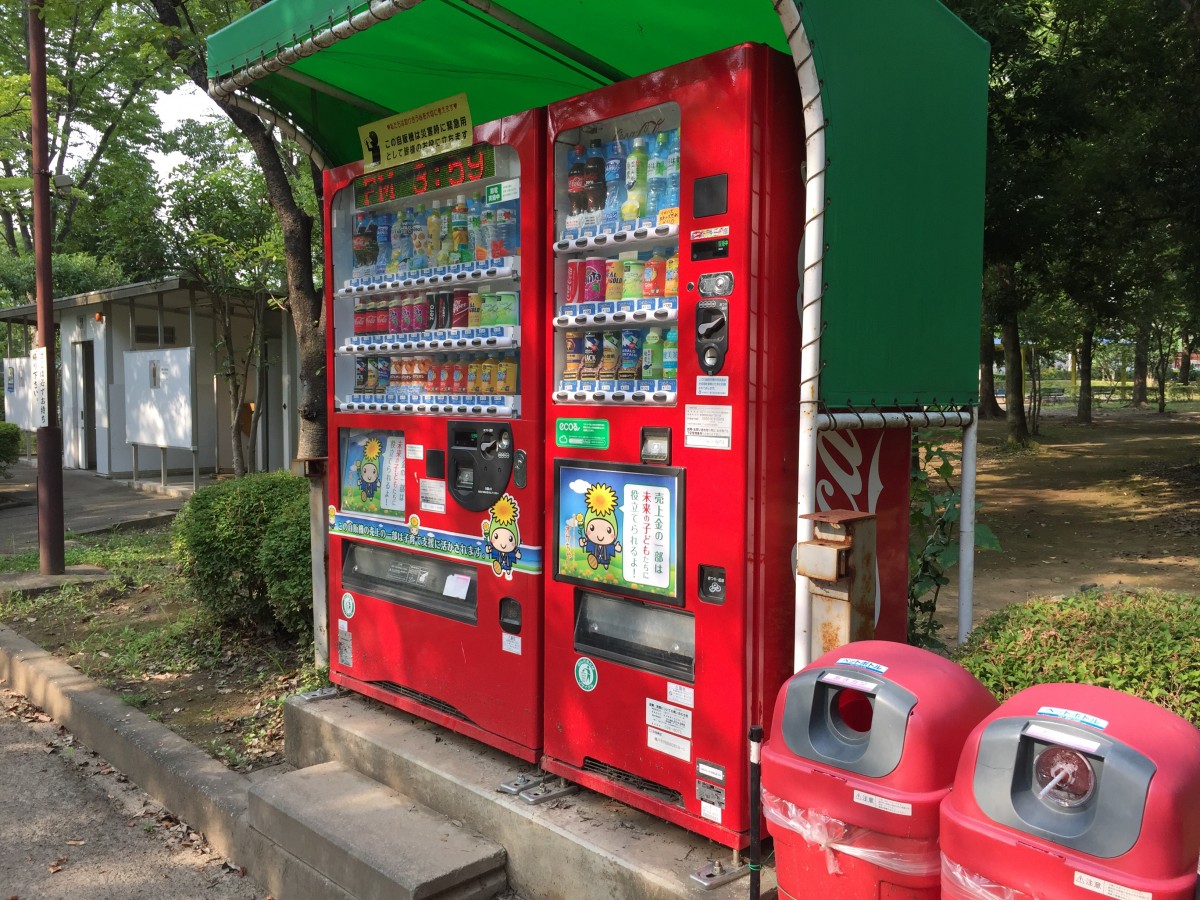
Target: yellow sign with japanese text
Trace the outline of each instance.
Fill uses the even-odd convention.
[[[403,164],[469,146],[473,143],[473,128],[466,93],[462,93],[358,128],[363,154],[364,172]]]

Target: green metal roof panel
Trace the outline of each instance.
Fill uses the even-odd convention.
[[[823,318],[821,397],[830,407],[968,402],[977,399],[988,62],[988,45],[935,0],[882,3],[869,0],[806,0],[804,13],[823,87],[828,166]]]

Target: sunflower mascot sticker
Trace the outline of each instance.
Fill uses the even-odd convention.
[[[521,558],[519,528],[517,522],[519,515],[518,504],[512,496],[506,493],[489,509],[489,519],[483,522],[483,531],[488,547],[488,552],[493,561],[492,568],[495,575],[511,580],[513,567],[516,560]]]
[[[379,465],[382,446],[379,440],[372,438],[364,446],[364,455],[358,467],[358,485],[363,503],[371,503],[379,487]]]
[[[583,535],[579,540],[580,546],[586,549],[588,566],[594,570],[601,566],[607,571],[614,555],[621,552],[621,545],[617,538],[616,512],[618,497],[616,491],[608,484],[592,484],[586,490],[584,499],[587,510],[583,520]]]

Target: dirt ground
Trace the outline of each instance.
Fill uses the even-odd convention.
[[[1125,408],[1098,410],[1091,425],[1075,423],[1071,406],[1045,407],[1036,451],[1015,453],[1002,450],[1006,430],[1003,422],[982,422],[979,431],[978,480],[979,520],[992,527],[1003,550],[977,553],[974,587],[974,622],[1010,603],[1031,597],[1070,594],[1085,586],[1154,588],[1200,594],[1200,412],[1161,413]],[[939,620],[945,624],[944,639],[957,634],[957,573],[939,598]]]

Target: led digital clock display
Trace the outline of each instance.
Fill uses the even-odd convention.
[[[380,170],[359,177],[353,182],[355,208],[362,209],[448,187],[457,187],[495,175],[495,148],[489,143],[480,143],[466,149],[403,165]]]

